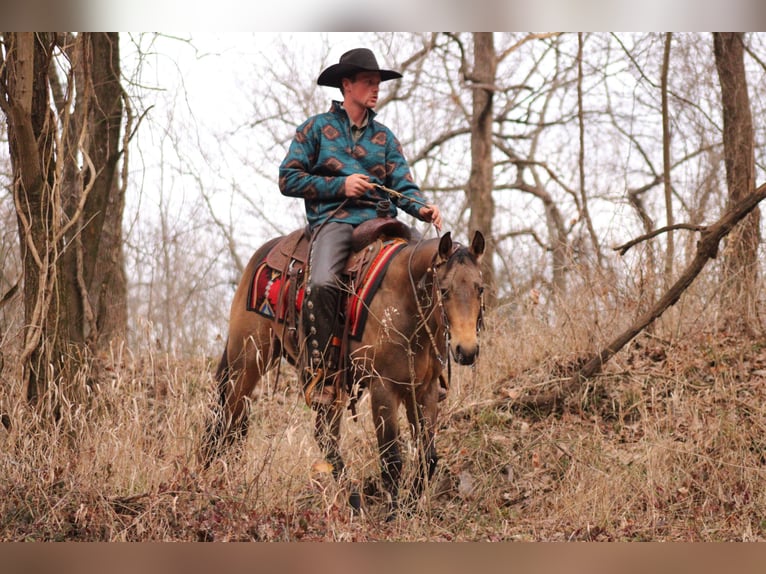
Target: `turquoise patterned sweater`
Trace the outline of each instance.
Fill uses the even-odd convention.
[[[376,216],[375,205],[382,199],[391,199],[390,216],[396,216],[398,208],[421,220],[418,210],[427,203],[413,178],[399,142],[390,129],[374,119],[375,112],[368,109],[368,123],[357,143],[352,139],[350,119],[339,101],[333,101],[330,111],[310,117],[298,127],[288,152],[279,169],[279,188],[283,195],[304,199],[308,222],[313,229],[331,216],[330,220],[357,225]],[[360,200],[350,199],[339,209],[345,198],[344,192],[345,178],[355,172],[369,175],[370,181],[401,192],[405,198],[390,198],[385,192],[376,188],[366,193]]]

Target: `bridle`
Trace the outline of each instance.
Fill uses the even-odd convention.
[[[439,280],[439,268],[446,265],[452,257],[460,248],[460,244],[454,244],[447,258],[440,259],[438,252],[434,254],[425,274],[419,279],[417,293],[426,293],[428,289],[427,284],[430,275],[431,279],[430,298],[425,306],[420,304],[420,297],[417,298],[417,307],[419,316],[438,360],[442,365],[447,367],[449,385],[451,383],[450,322],[444,304],[444,297]],[[431,308],[429,315],[434,312],[439,312],[441,323],[444,330],[444,337],[446,353],[446,358],[442,356],[434,334],[428,322],[424,308]],[[480,306],[476,324],[476,333],[478,338],[483,326],[483,317],[485,309],[484,296],[484,290],[482,286],[479,292]]]

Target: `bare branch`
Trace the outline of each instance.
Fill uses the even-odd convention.
[[[20,280],[17,280],[13,286],[0,298],[0,308],[7,304],[14,296],[18,292],[20,284]]]
[[[528,228],[523,230],[512,231],[498,236],[496,240],[499,243],[505,240],[513,237],[530,236],[535,242],[541,248],[545,251],[552,251],[551,247],[542,240],[534,229]]]
[[[498,63],[502,61],[512,53],[517,50],[523,45],[534,40],[539,40],[557,37],[561,35],[561,32],[550,32],[546,33],[531,33],[527,35],[520,40],[510,46],[498,55]]]
[[[755,209],[762,200],[766,198],[766,184],[764,184],[736,205],[731,208],[717,221],[702,231],[702,235],[698,243],[695,257],[678,279],[665,293],[655,305],[624,332],[618,336],[602,350],[589,359],[576,375],[567,383],[570,387],[578,384],[600,372],[604,364],[638,334],[658,318],[671,306],[675,304],[686,289],[690,286],[709,260],[717,257],[720,241],[746,216]]]
[[[704,232],[707,228],[706,226],[702,226],[683,223],[679,223],[663,227],[644,234],[620,246],[613,247],[613,251],[618,251],[621,256],[623,256],[634,246],[642,242],[653,238],[664,233],[682,229],[698,232]]]

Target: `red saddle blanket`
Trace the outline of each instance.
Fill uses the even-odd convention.
[[[289,302],[288,298],[291,291],[295,291],[295,316],[299,315],[304,296],[304,285],[298,285],[296,289],[291,289],[290,281],[298,280],[293,277],[284,277],[281,271],[271,267],[264,261],[255,270],[250,286],[247,302],[247,310],[256,312],[267,318],[280,322],[284,322]],[[383,278],[388,267],[396,253],[407,244],[400,238],[384,242],[380,250],[366,270],[363,276],[355,279],[356,288],[345,301],[346,317],[349,327],[349,336],[356,340],[360,340],[366,323],[369,305]]]

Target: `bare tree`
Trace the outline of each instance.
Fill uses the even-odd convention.
[[[674,221],[673,212],[671,179],[670,175],[671,159],[670,151],[671,147],[671,139],[668,96],[668,73],[669,75],[672,33],[666,33],[661,74],[661,84],[663,143],[663,179],[666,217],[666,224],[670,229],[667,234],[664,277],[666,287],[671,284],[673,273],[673,262],[675,254],[674,241],[674,236],[672,228]]]
[[[471,169],[466,188],[467,201],[470,206],[469,228],[472,232],[477,229],[488,239],[485,251],[483,270],[485,280],[490,287],[487,304],[493,304],[496,291],[493,262],[494,246],[493,224],[495,212],[493,193],[493,132],[494,114],[493,103],[496,79],[497,57],[495,51],[493,33],[473,33],[473,49],[474,53],[473,68],[466,79],[472,91],[471,140]]]
[[[586,147],[585,142],[585,127],[586,123],[584,115],[583,90],[583,52],[584,38],[583,33],[578,33],[577,37],[578,41],[577,50],[577,108],[579,145],[578,166],[580,195],[581,215],[586,225],[591,242],[596,255],[599,266],[603,266],[603,258],[597,234],[594,227],[593,220],[590,214],[588,196],[586,189],[586,179],[585,156]]]
[[[652,233],[658,221],[667,231],[659,242],[649,242],[643,246],[642,262],[635,272],[641,277],[638,312],[654,305],[661,286],[656,278],[662,278],[665,288],[673,282],[675,268],[692,255],[695,244],[694,236],[686,233],[677,240],[674,231],[676,221],[683,218],[692,226],[699,226],[724,207],[720,200],[724,196],[718,184],[720,148],[715,119],[711,114],[721,104],[710,97],[714,92],[711,80],[714,65],[711,52],[706,52],[699,41],[699,35],[667,34],[642,34],[638,35],[609,35],[610,42],[619,48],[617,62],[622,62],[634,77],[634,83],[614,82],[604,74],[604,84],[608,97],[608,107],[603,111],[611,124],[615,148],[625,154],[628,161],[623,162],[616,153],[614,168],[632,176],[626,182],[625,198],[635,211],[642,228],[634,232]],[[631,90],[618,90],[624,84]],[[604,68],[615,66],[611,61]]]
[[[721,88],[721,102],[723,114],[723,132],[724,156],[729,203],[735,205],[754,192],[755,187],[754,134],[744,61],[743,33],[713,33],[715,59]],[[724,287],[722,300],[728,312],[728,321],[731,326],[739,326],[749,331],[754,329],[754,320],[757,316],[756,297],[756,285],[758,274],[758,247],[760,240],[760,211],[757,207],[733,230],[728,239],[724,253],[723,279]]]
[[[518,191],[540,202],[545,233],[529,226],[529,213],[525,218],[525,226],[520,230],[511,230],[499,235],[497,244],[506,239],[530,236],[546,251],[550,253],[550,291],[553,299],[563,296],[567,289],[567,274],[570,267],[572,248],[569,237],[573,226],[567,224],[567,219],[579,221],[582,213],[580,197],[574,190],[572,184],[556,173],[556,168],[540,156],[546,156],[546,138],[548,131],[557,129],[565,120],[555,117],[551,111],[559,105],[559,99],[569,83],[568,75],[572,70],[572,63],[567,64],[562,56],[561,39],[558,35],[548,36],[528,35],[503,50],[503,60],[509,65],[511,54],[516,56],[512,61],[516,63],[523,58],[532,58],[532,63],[519,85],[513,86],[505,92],[506,103],[499,107],[496,120],[501,128],[495,140],[495,147],[516,172],[508,174],[509,182],[500,184],[496,188]],[[504,161],[496,164],[499,180],[506,179]],[[513,260],[514,249],[509,249],[504,258]],[[523,44],[528,44],[530,55],[519,50]],[[567,217],[567,211],[574,214]]]
[[[101,332],[113,336],[125,334],[125,278],[122,271],[120,227],[124,189],[116,175],[121,154],[123,113],[118,34],[89,34],[5,33],[3,37],[0,88],[0,107],[6,115],[13,172],[13,188],[23,265],[25,331],[21,357],[28,398],[32,403],[51,398],[62,383],[75,386],[93,353],[106,341]],[[58,85],[61,74],[66,87]]]

